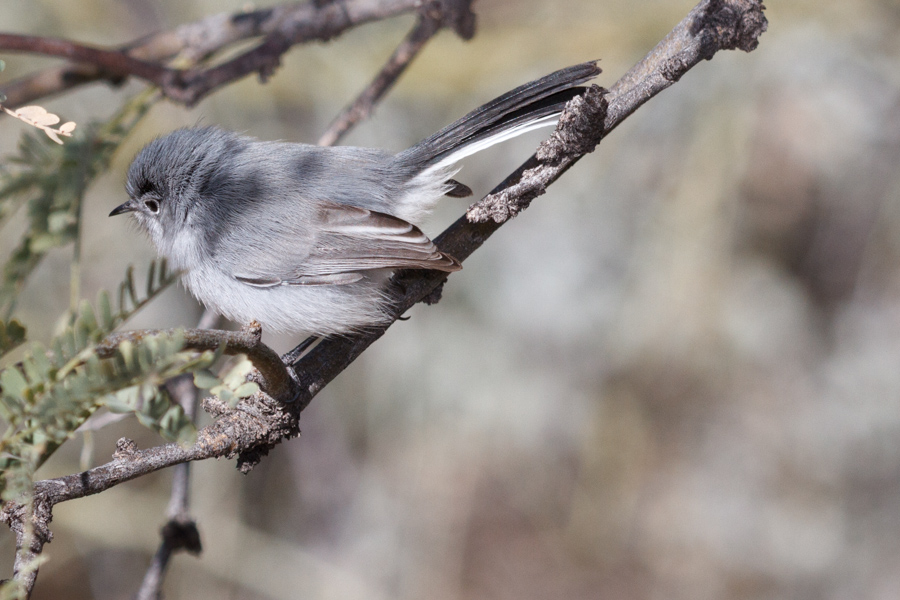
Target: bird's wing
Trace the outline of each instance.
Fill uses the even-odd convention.
[[[429,269],[450,272],[463,268],[457,260],[439,251],[432,241],[417,227],[397,217],[366,209],[331,203],[323,203],[310,230],[316,232],[313,244],[307,248],[302,257],[292,255],[290,251],[284,253],[281,259],[266,260],[268,272],[235,274],[235,278],[244,283],[258,287],[272,287],[282,285],[339,285],[353,283],[363,278],[366,271],[380,269]]]

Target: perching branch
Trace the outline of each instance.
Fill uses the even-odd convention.
[[[760,0],[702,0],[664,40],[607,91],[595,86],[584,95],[570,102],[555,133],[539,147],[538,152],[435,240],[441,249],[462,261],[480,247],[509,217],[517,214],[642,104],[679,79],[689,69],[723,49],[753,50],[767,25]],[[320,390],[386,331],[386,326],[358,336],[328,339],[288,365],[301,388],[296,402],[281,405],[260,393],[243,401],[234,410],[210,398],[203,405],[217,420],[198,432],[197,441],[190,447],[169,444],[139,451],[130,440],[120,440],[113,461],[85,472],[38,482],[34,485],[34,503],[50,508],[55,504],[104,491],[123,482],[169,466],[195,460],[237,456],[240,470],[249,470],[275,445],[298,434],[299,415]],[[397,318],[417,302],[434,303],[448,274],[431,271],[406,271],[398,273],[391,292],[396,300]],[[9,515],[9,502],[3,512]]]
[[[66,58],[75,64],[38,73],[0,88],[10,105],[14,106],[79,85],[102,79],[118,85],[129,77],[136,77],[157,86],[171,100],[191,106],[216,89],[255,73],[265,80],[279,66],[282,55],[295,45],[316,40],[327,41],[355,26],[415,11],[437,16],[433,20],[442,27],[450,27],[467,40],[474,32],[474,16],[470,9],[471,0],[440,0],[424,3],[420,0],[338,0],[328,3],[297,3],[231,15],[218,15],[114,49],[95,47],[60,39],[0,33],[0,51],[21,52]],[[204,67],[176,68],[165,64],[181,55],[191,64],[195,64],[240,41],[255,37],[264,38],[258,45],[220,64]]]

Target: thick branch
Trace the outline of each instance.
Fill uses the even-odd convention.
[[[92,64],[110,75],[122,77],[132,75],[148,81],[161,81],[166,72],[165,68],[133,58],[126,53],[119,51],[102,49],[56,38],[0,33],[0,49],[10,52],[20,52],[65,58],[73,62],[79,62]]]
[[[551,140],[542,144],[537,155],[531,158],[491,193],[492,197],[520,182],[528,169],[550,169],[539,187],[508,193],[507,200],[511,206],[525,195],[544,188],[648,99],[670,85],[702,59],[709,59],[717,50],[738,48],[752,50],[766,25],[761,2],[750,0],[703,0],[653,51],[604,94],[597,88],[581,103],[569,103],[568,114]],[[296,435],[299,415],[317,393],[384,332],[383,328],[356,337],[327,339],[290,365],[301,385],[301,394],[296,402],[281,406],[259,394],[244,401],[234,411],[208,400],[205,407],[220,418],[199,432],[197,442],[188,448],[170,444],[142,451],[136,450],[123,440],[113,462],[82,473],[35,483],[35,497],[48,505],[100,492],[117,484],[165,467],[192,460],[240,455],[239,464],[243,470],[250,468],[274,445]],[[397,317],[419,301],[435,302],[447,274],[433,271],[406,271],[397,274],[392,292],[397,302]],[[482,222],[472,222],[464,215],[435,240],[442,249],[460,260],[467,258],[503,223],[492,219]],[[602,128],[590,121],[602,115]]]

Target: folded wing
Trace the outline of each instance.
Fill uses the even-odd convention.
[[[427,269],[452,272],[463,268],[456,259],[439,251],[432,241],[417,227],[394,216],[361,208],[324,202],[319,208],[316,222],[311,229],[317,232],[315,240],[302,257],[286,252],[281,260],[267,260],[266,273],[242,273],[234,275],[237,280],[256,287],[271,287],[283,285],[343,285],[353,283],[363,278],[366,271],[382,269]]]

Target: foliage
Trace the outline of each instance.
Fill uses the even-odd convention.
[[[221,400],[233,406],[242,398],[248,397],[258,391],[258,385],[251,381],[247,381],[248,376],[253,368],[253,364],[247,358],[243,358],[223,375],[216,377],[205,371],[199,371],[194,374],[194,383],[197,388],[207,390]]]
[[[143,423],[157,430],[170,439],[188,439],[194,429],[178,406],[171,404],[159,386],[169,378],[210,366],[218,357],[217,351],[199,354],[183,351],[184,343],[180,336],[147,336],[136,342],[125,342],[111,352],[100,347],[104,337],[176,280],[162,265],[150,269],[146,298],[137,298],[131,268],[120,288],[120,304],[114,312],[107,292],[100,292],[94,309],[87,301],[82,303],[77,317],[65,331],[50,342],[49,349],[38,343],[33,343],[20,362],[0,370],[0,416],[9,424],[0,441],[0,465],[4,470],[4,480],[0,482],[6,495],[23,491],[21,484],[99,407],[105,405],[114,410],[135,412]]]
[[[6,160],[17,168],[0,173],[0,225],[23,203],[27,204],[28,225],[12,255],[4,266],[0,275],[0,309],[8,318],[14,308],[16,298],[31,273],[48,251],[77,241],[80,230],[81,208],[86,190],[93,179],[106,170],[115,151],[152,104],[154,96],[144,93],[128,103],[112,120],[104,124],[92,123],[65,145],[49,145],[37,134],[27,133],[22,136],[18,148],[18,154]]]

